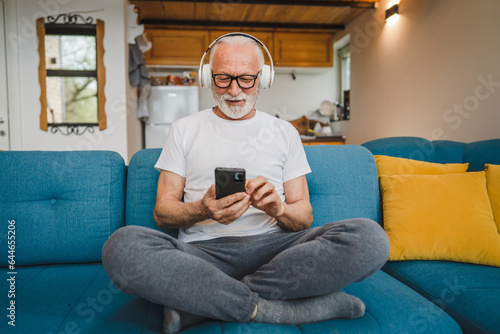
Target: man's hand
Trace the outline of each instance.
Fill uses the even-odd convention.
[[[212,219],[213,219],[222,224],[227,225],[233,222],[242,216],[250,206],[250,196],[243,192],[236,193],[217,200],[215,197],[215,185],[213,184],[205,194],[201,202],[205,215]]]
[[[272,217],[277,218],[284,214],[285,208],[283,203],[273,184],[271,183],[265,178],[259,175],[256,179],[248,179],[246,183],[246,193],[250,195],[251,205],[256,208],[263,211],[268,215]]]

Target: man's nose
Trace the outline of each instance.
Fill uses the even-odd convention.
[[[234,79],[231,83],[228,89],[228,91],[232,96],[236,96],[242,92],[242,91],[238,84],[236,79]]]

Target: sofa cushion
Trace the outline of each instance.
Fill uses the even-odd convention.
[[[344,289],[348,293],[355,295],[364,301],[366,308],[365,314],[362,318],[350,320],[338,319],[296,326],[284,325],[272,325],[256,323],[218,323],[214,321],[207,321],[193,326],[182,332],[183,334],[214,333],[257,333],[261,334],[286,333],[322,334],[327,333],[368,333],[372,334],[429,333],[462,333],[457,323],[437,306],[429,302],[423,297],[383,272],[380,271],[362,282],[352,284]]]
[[[469,162],[469,171],[479,171],[484,170],[484,164],[500,164],[500,139],[493,139],[491,140],[487,140],[474,142],[466,145],[464,152],[464,157],[463,162]]]
[[[444,261],[404,261],[387,263],[383,270],[412,288],[443,309],[459,323],[465,333],[498,333],[500,326],[500,318],[497,313],[500,308],[500,268],[472,264],[448,262]]]
[[[162,307],[135,296],[128,295],[118,290],[109,280],[101,264],[82,264],[78,265],[54,265],[19,268],[16,279],[16,333],[130,333],[139,334],[160,333],[163,316]],[[380,270],[365,281],[348,286],[344,290],[361,298],[365,302],[367,309],[363,318],[351,320],[333,320],[298,326],[255,323],[234,323],[206,320],[186,329],[183,333],[329,333],[337,332],[344,333],[445,333],[449,334],[460,333],[460,329],[455,321],[436,306],[405,285]],[[3,320],[0,324],[0,333],[9,333],[11,327]],[[0,279],[0,291],[8,291],[8,281]],[[7,294],[3,294],[2,305],[6,305],[5,300]],[[7,276],[5,269],[0,271],[3,277]]]
[[[16,281],[16,290],[15,303],[16,308],[15,327],[7,324],[8,318],[4,317],[0,323],[0,333],[38,333],[42,334],[57,333],[161,333],[161,325],[163,317],[163,311],[161,307],[136,296],[127,295],[116,288],[110,281],[104,269],[101,264],[80,264],[76,265],[61,265],[33,266],[17,268]],[[1,291],[8,291],[7,280],[1,279],[0,286]],[[8,302],[6,292],[2,297],[2,307],[5,311]],[[8,276],[5,270],[0,270],[3,278]]]
[[[488,193],[490,200],[493,212],[494,217],[498,232],[500,233],[500,165],[485,164],[485,170],[487,181],[487,185]]]
[[[452,173],[462,173],[466,171],[468,167],[468,164],[450,163],[446,164],[426,162],[410,159],[379,155],[374,156],[377,165],[378,175],[417,175],[415,174],[424,175],[434,175]]]
[[[405,175],[381,176],[380,181],[383,200],[384,226],[390,241],[390,260],[413,260],[417,259],[438,260],[448,260],[500,266],[500,235],[497,231],[486,187],[485,172],[470,172],[456,174],[434,175]]]
[[[124,224],[124,205],[125,167],[123,159],[118,153],[107,151],[71,151],[65,152],[12,151],[0,153],[0,183],[3,187],[0,196],[0,235],[7,235],[8,221],[15,221],[16,265],[52,263],[68,263],[100,261],[102,246],[112,232]],[[1,247],[0,254],[2,265],[6,265],[7,247]]]
[[[329,222],[358,217],[369,218],[378,222],[380,216],[379,195],[376,164],[372,155],[366,148],[355,145],[319,145],[317,146],[305,146],[305,150],[312,172],[307,175],[310,197],[314,219],[313,226],[321,225]]]

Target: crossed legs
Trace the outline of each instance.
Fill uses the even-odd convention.
[[[135,226],[124,227],[114,233],[103,247],[103,264],[111,280],[121,289],[130,294],[138,295],[155,303],[166,305],[170,309],[205,317],[227,321],[249,322],[259,306],[255,322],[302,323],[342,317],[353,318],[362,315],[365,307],[359,299],[338,291],[349,284],[362,280],[377,271],[387,260],[389,250],[387,236],[379,225],[367,219],[350,219],[294,233],[278,233],[247,237],[228,237],[186,244],[159,231]],[[327,303],[316,310],[330,309],[330,313],[318,317],[303,310],[314,310],[311,306],[322,302]],[[300,298],[300,303],[294,302]]]

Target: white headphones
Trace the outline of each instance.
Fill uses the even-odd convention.
[[[210,44],[202,57],[200,62],[200,66],[198,74],[199,82],[200,87],[211,88],[212,86],[212,70],[210,64],[203,64],[205,58],[207,54],[212,47],[216,43],[223,38],[230,36],[243,36],[252,39],[264,48],[269,58],[271,65],[263,65],[260,77],[260,87],[264,89],[271,87],[273,82],[274,76],[274,70],[273,61],[270,53],[266,46],[259,40],[255,37],[251,35],[244,33],[237,32],[233,33],[226,34],[218,38]]]

